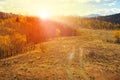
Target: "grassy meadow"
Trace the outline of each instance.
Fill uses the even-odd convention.
[[[120,46],[119,41],[120,37],[119,30],[115,30],[120,26],[116,24],[109,23],[110,25],[106,27],[109,24],[105,21],[101,22],[97,19],[97,24],[95,24],[92,18],[92,21],[84,19],[81,20],[77,19],[73,19],[73,24],[71,21],[65,22],[65,23],[61,21],[61,23],[50,21],[43,21],[33,17],[27,17],[27,18],[23,16],[18,17],[14,16],[16,17],[5,19],[0,21],[0,80],[120,80]],[[72,26],[71,26],[67,23],[69,22]],[[100,26],[101,26],[104,25],[103,29]],[[79,23],[82,22],[81,24]],[[117,27],[112,27],[115,26]]]

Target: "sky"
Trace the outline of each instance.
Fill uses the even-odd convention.
[[[38,15],[42,13],[46,13],[53,16],[61,15],[68,16],[70,15],[83,16],[91,14],[93,14],[108,15],[113,14],[120,13],[120,0],[0,0],[0,11],[4,12],[8,12],[20,14],[31,15]]]

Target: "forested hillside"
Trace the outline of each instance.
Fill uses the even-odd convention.
[[[97,17],[96,19],[102,20],[113,23],[118,24],[120,24],[120,13],[112,15]]]
[[[48,40],[56,37],[65,36],[75,36],[76,34],[76,30],[73,28],[67,26],[67,25],[60,23],[58,23],[54,21],[44,20],[40,20],[42,19],[33,16],[33,17],[18,15],[14,15],[5,13],[1,13],[0,30],[0,58],[8,57],[11,56],[21,53],[31,50],[33,50],[35,45],[36,44],[41,42],[48,41]]]
[[[60,17],[56,20],[58,20],[58,22],[62,22],[73,26],[76,28],[82,27],[83,28],[96,29],[102,29],[109,30],[118,29],[120,26],[120,24],[118,23],[111,22],[103,20],[101,20],[98,18],[87,18],[75,16],[68,16],[66,17]]]
[[[78,36],[76,35],[82,34],[79,32],[79,28],[95,29],[110,30],[119,29],[120,25],[119,23],[109,22],[103,20],[91,18],[86,18],[70,16],[66,17],[58,17],[58,20],[43,20],[37,17],[33,16],[27,16],[17,15],[10,13],[6,13],[0,12],[0,43],[0,58],[8,57],[14,55],[28,51],[34,49],[35,44],[46,41],[50,40],[57,37]],[[118,32],[117,35],[117,42],[120,42]]]

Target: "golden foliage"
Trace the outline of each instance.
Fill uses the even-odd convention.
[[[26,36],[24,35],[19,34],[21,33],[17,33],[12,36],[13,40],[21,42],[26,42]]]
[[[120,38],[120,30],[115,30],[114,33],[114,37],[116,38]]]
[[[114,36],[116,40],[116,43],[120,43],[120,30],[115,30],[114,32]]]
[[[10,44],[10,39],[9,35],[5,35],[7,36],[0,36],[0,45],[5,45]]]

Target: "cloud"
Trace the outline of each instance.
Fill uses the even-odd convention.
[[[87,3],[91,2],[100,3],[102,1],[100,0],[80,0],[77,2],[83,3]]]
[[[103,4],[108,6],[112,6],[116,5],[117,1],[116,0]]]
[[[103,15],[107,15],[111,14],[120,13],[120,8],[106,8],[102,9],[98,9],[94,12],[102,14]]]
[[[6,0],[0,0],[0,10],[1,12],[4,8],[4,7]]]
[[[83,2],[94,4],[104,4],[110,6],[114,5],[118,2],[120,1],[117,0],[86,0]]]
[[[0,6],[4,5],[6,1],[7,0],[0,0]]]
[[[1,1],[6,1],[4,0],[0,0]]]
[[[100,0],[95,0],[95,2],[99,3],[100,2],[102,1]]]
[[[102,1],[100,0],[54,0],[52,1],[53,3],[56,2],[69,3],[85,3],[94,2],[98,3]],[[43,0],[46,2],[51,2],[51,0]]]
[[[5,0],[0,0],[0,3],[7,1]]]

